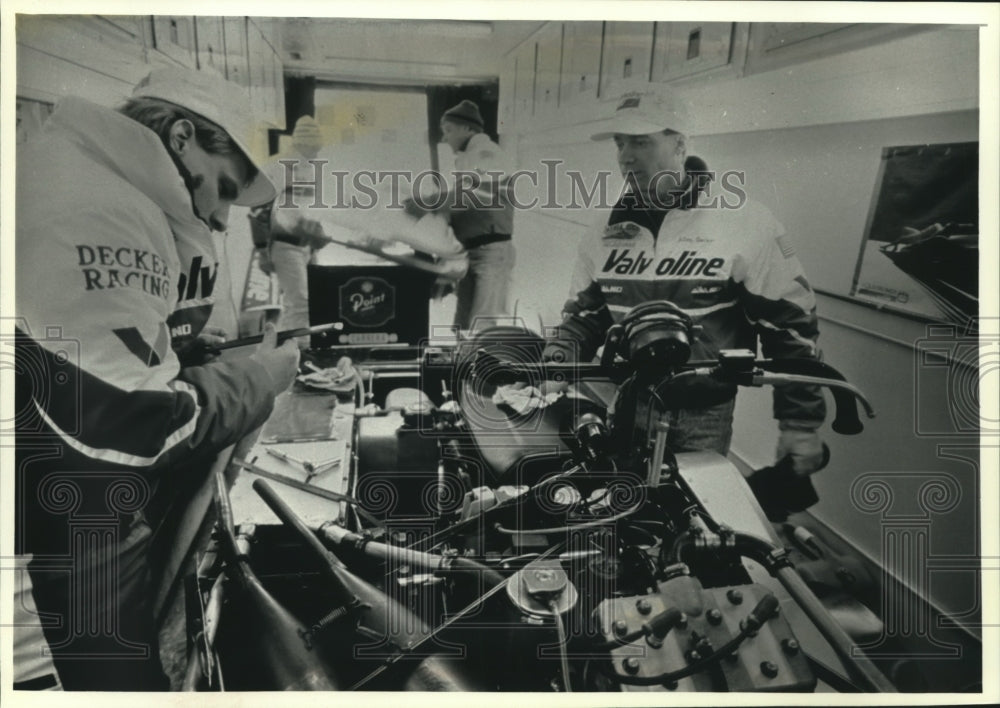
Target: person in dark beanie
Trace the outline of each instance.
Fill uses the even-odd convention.
[[[455,153],[456,182],[462,180],[462,187],[454,189],[455,198],[449,200],[451,225],[456,237],[468,251],[469,272],[456,286],[457,302],[453,326],[463,330],[482,327],[495,323],[495,318],[509,315],[509,293],[515,253],[512,241],[513,209],[506,197],[506,182],[511,170],[509,161],[499,146],[486,135],[479,107],[473,101],[464,100],[443,113],[440,124],[444,140]]]

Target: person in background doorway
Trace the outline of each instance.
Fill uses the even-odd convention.
[[[510,287],[516,252],[512,243],[513,207],[507,198],[505,187],[511,171],[510,162],[499,146],[484,133],[484,122],[477,104],[465,99],[443,113],[440,123],[443,139],[455,153],[456,181],[461,180],[463,185],[453,185],[447,202],[452,230],[468,253],[469,267],[467,274],[457,284],[455,289],[457,300],[453,326],[462,330],[482,327],[510,314]]]
[[[317,159],[324,144],[319,124],[311,116],[305,115],[297,120],[292,135],[292,154],[279,155],[263,169],[277,187],[278,195],[272,204],[258,206],[250,216],[264,222],[268,227],[254,229],[255,247],[259,250],[259,265],[265,273],[275,273],[282,293],[282,310],[278,325],[281,330],[309,327],[309,312],[307,267],[314,253],[328,241],[318,220],[308,218],[308,208],[315,202],[316,184],[324,172],[324,162]],[[300,350],[309,347],[309,336],[295,338]]]

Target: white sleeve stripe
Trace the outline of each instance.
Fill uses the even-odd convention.
[[[79,441],[63,431],[47,414],[37,402],[33,401],[34,405],[44,421],[68,446],[90,458],[119,465],[137,467],[147,467],[153,464],[174,446],[192,434],[196,428],[200,412],[200,407],[191,387],[186,383],[177,381],[177,388],[193,398],[195,403],[195,412],[190,421],[177,430],[166,439],[162,448],[155,456],[149,457],[140,456],[105,448],[94,448]]]

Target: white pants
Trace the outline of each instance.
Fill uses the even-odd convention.
[[[299,246],[274,240],[270,247],[270,256],[282,293],[282,310],[278,326],[279,330],[302,328],[309,326],[307,266],[311,256],[310,246]],[[296,338],[297,344],[302,349],[309,347],[309,336]]]

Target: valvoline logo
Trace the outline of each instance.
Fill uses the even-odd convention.
[[[362,327],[375,327],[385,324],[396,315],[395,300],[395,288],[383,279],[375,277],[356,277],[349,280],[339,288],[339,306],[341,318],[351,325]]]

